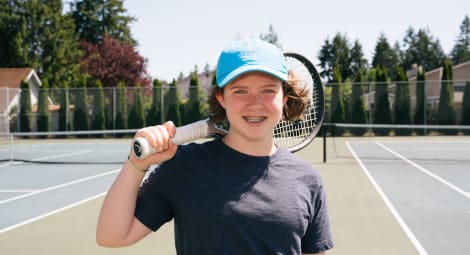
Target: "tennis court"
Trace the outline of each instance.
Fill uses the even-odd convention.
[[[327,162],[323,163],[323,141],[319,136],[310,146],[296,153],[319,168],[324,180],[327,191],[332,228],[336,246],[329,254],[463,254],[470,249],[470,231],[470,138],[464,136],[450,137],[327,138]],[[4,254],[175,254],[172,224],[167,224],[159,231],[132,247],[116,249],[98,247],[95,243],[95,226],[104,194],[119,171],[120,164],[128,155],[130,139],[46,139],[17,141],[12,149],[7,145],[0,147],[1,159],[13,156],[17,161],[0,161],[0,247]]]

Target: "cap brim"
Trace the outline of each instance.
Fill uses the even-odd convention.
[[[216,85],[221,88],[225,86],[233,80],[243,74],[250,72],[261,72],[266,73],[275,77],[283,81],[286,81],[288,77],[287,73],[282,72],[265,66],[259,65],[247,65],[249,66],[244,66],[236,69],[226,76],[221,82]]]

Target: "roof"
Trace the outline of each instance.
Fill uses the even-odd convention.
[[[0,87],[19,88],[21,83],[21,81],[26,80],[35,79],[37,83],[37,84],[41,85],[39,78],[33,68],[0,68]]]

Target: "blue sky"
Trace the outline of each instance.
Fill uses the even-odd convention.
[[[317,64],[317,54],[326,39],[330,39],[339,32],[347,36],[352,44],[356,39],[362,44],[365,55],[370,62],[378,36],[383,32],[392,46],[397,40],[401,43],[409,26],[417,30],[421,28],[428,28],[432,36],[439,39],[445,53],[449,53],[459,33],[459,27],[465,16],[470,14],[470,0],[449,0],[445,1],[429,0],[399,0],[381,1],[363,0],[347,1],[331,0],[327,1],[301,0],[280,1],[276,0],[234,0],[230,1],[188,0],[149,1],[141,0],[125,0],[124,5],[130,15],[138,19],[131,26],[133,37],[139,42],[138,52],[148,60],[147,70],[153,78],[168,80],[176,78],[182,71],[185,76],[197,66],[201,71],[207,63],[212,69],[216,64],[218,54],[224,46],[234,39],[258,37],[261,33],[266,34],[270,24],[278,35],[284,50],[302,54]]]

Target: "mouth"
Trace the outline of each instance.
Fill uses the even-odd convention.
[[[267,117],[259,116],[255,117],[251,116],[244,116],[243,119],[250,124],[259,124],[263,122],[267,119]]]

